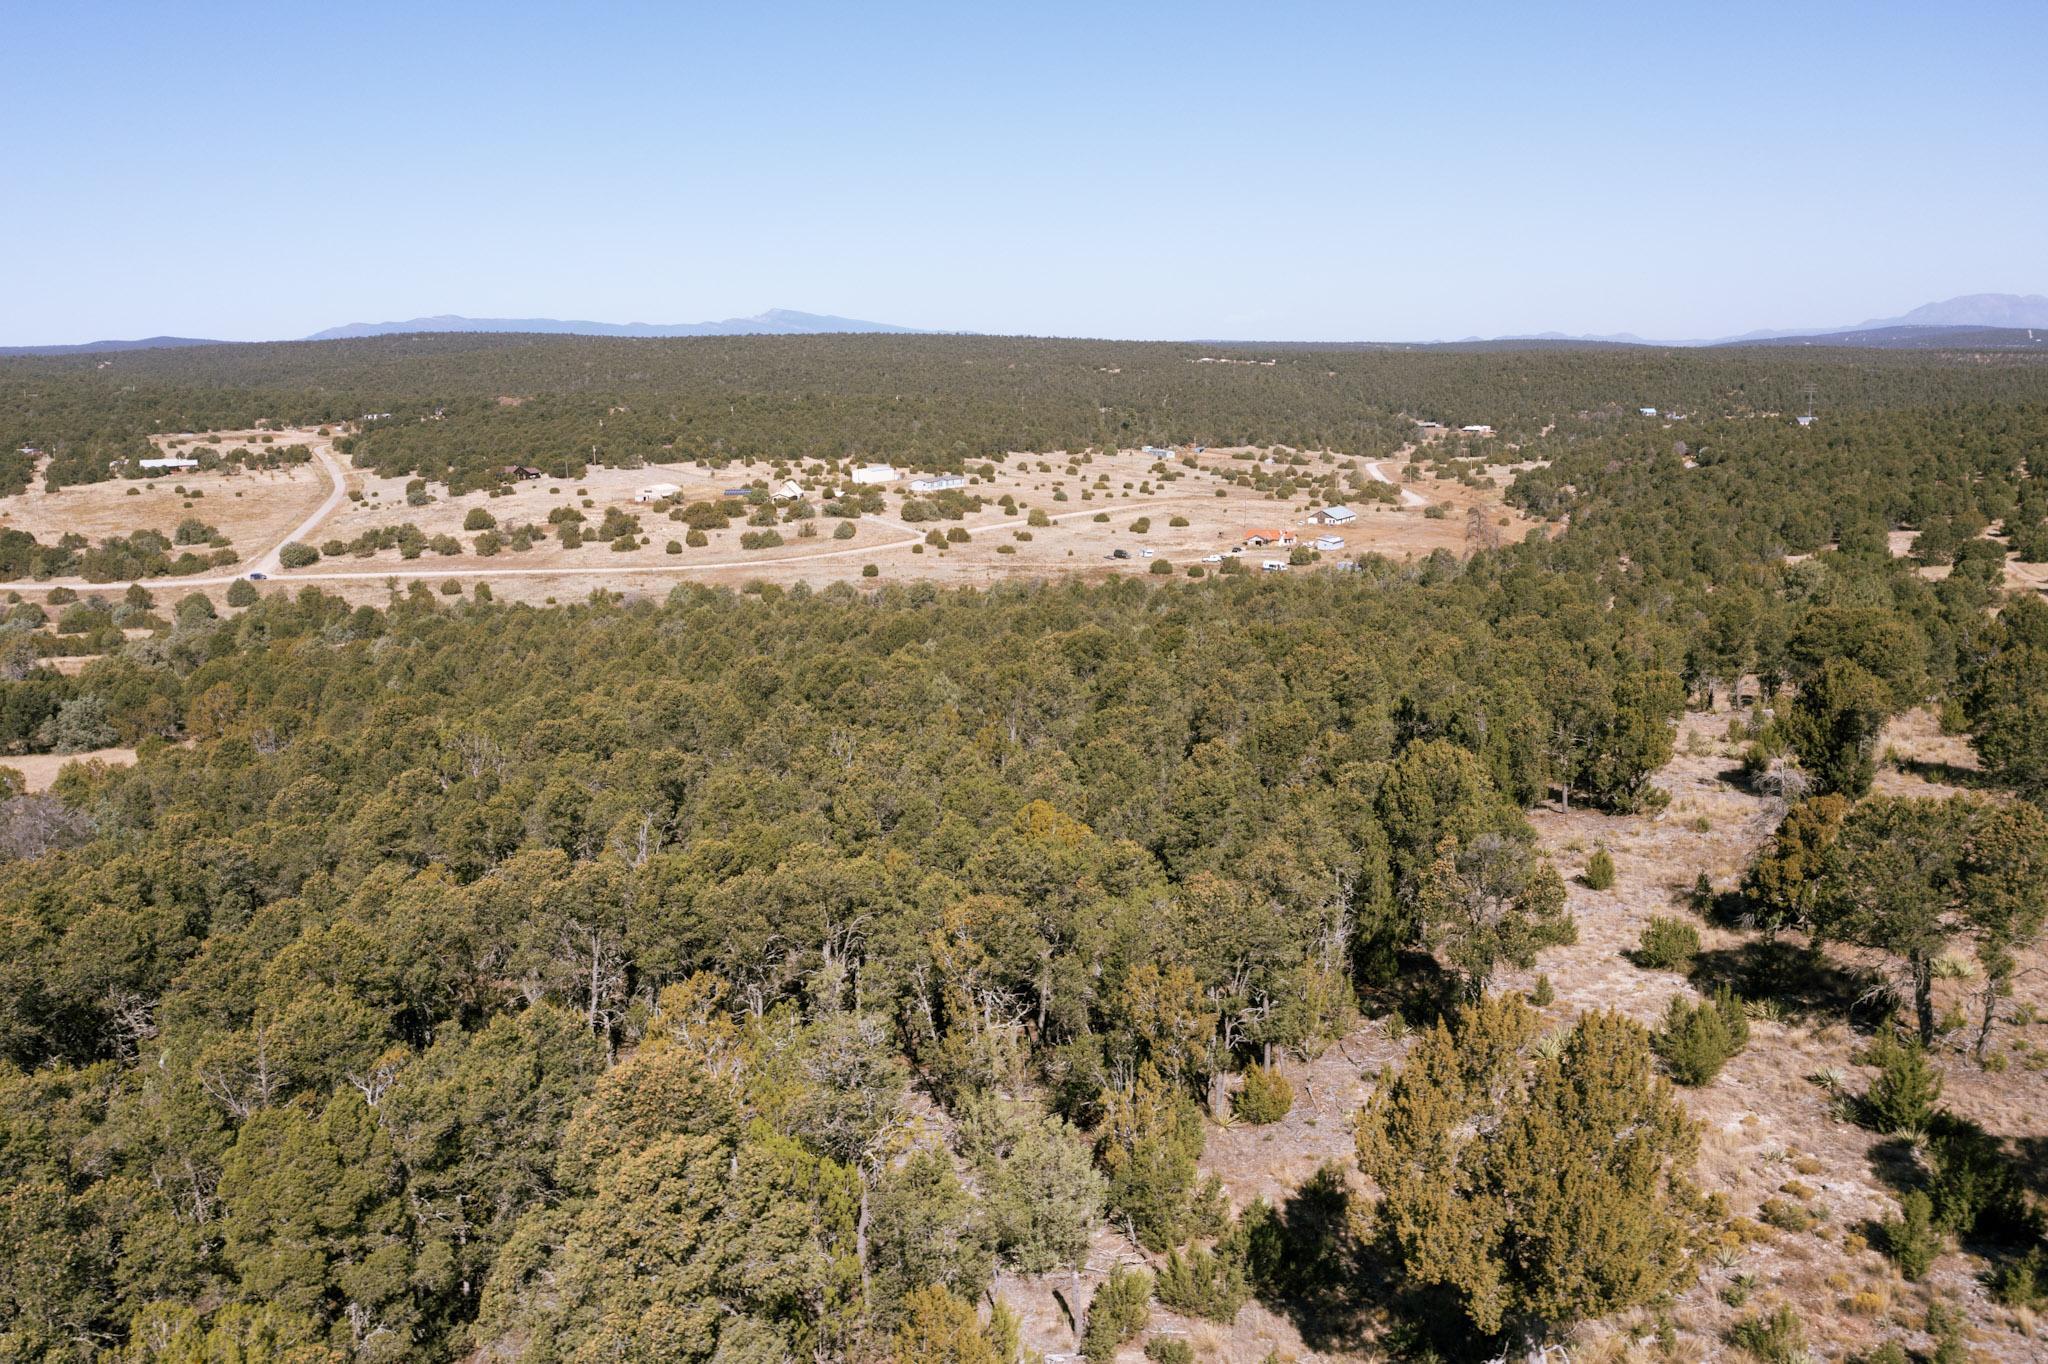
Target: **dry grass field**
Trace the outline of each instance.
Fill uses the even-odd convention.
[[[1166,455],[1126,449],[1113,454],[1019,453],[976,467],[964,492],[984,504],[960,520],[904,522],[900,509],[910,494],[908,476],[885,488],[885,511],[848,522],[826,517],[776,526],[783,545],[746,550],[742,518],[689,547],[685,525],[635,497],[650,485],[673,484],[680,502],[719,500],[726,488],[793,475],[816,506],[834,485],[822,465],[710,467],[687,462],[630,469],[593,468],[580,480],[523,480],[504,490],[451,496],[438,486],[423,505],[408,504],[406,482],[335,464],[347,497],[318,516],[332,485],[323,463],[273,473],[199,472],[141,482],[127,480],[0,499],[0,524],[50,539],[72,530],[97,538],[147,527],[168,532],[184,517],[200,516],[232,538],[239,562],[192,585],[207,587],[260,568],[276,591],[306,581],[358,601],[382,601],[393,581],[488,582],[499,599],[574,601],[599,588],[654,595],[679,582],[810,584],[928,580],[947,585],[983,585],[1007,579],[1147,573],[1162,559],[1178,574],[1240,547],[1253,528],[1287,529],[1307,543],[1326,529],[1306,525],[1307,513],[1323,501],[1304,485],[1332,475],[1358,520],[1331,531],[1345,544],[1319,557],[1325,565],[1369,550],[1401,559],[1522,537],[1531,524],[1501,502],[1507,469],[1493,469],[1495,487],[1481,487],[1427,475],[1403,488],[1406,455],[1375,464],[1328,452],[1257,451],[1241,448]],[[481,507],[502,526],[547,526],[549,512],[575,507],[592,533],[613,508],[639,517],[642,543],[625,551],[595,537],[572,549],[546,534],[525,551],[481,555],[464,520]],[[320,546],[351,545],[365,533],[407,524],[429,537],[453,536],[461,550],[404,559],[396,548],[340,552],[304,568],[282,571],[269,559],[287,535]],[[332,446],[314,431],[216,432],[223,449],[271,435],[280,444],[303,442],[325,456]],[[970,539],[939,547],[923,543],[931,531],[960,528]],[[159,437],[166,451],[188,454],[197,435]],[[1246,550],[1246,568],[1286,552]],[[1269,490],[1285,475],[1295,484],[1292,496]],[[1043,512],[1051,524],[1029,526],[1032,513]],[[832,538],[843,524],[853,525],[851,539]],[[149,584],[175,591],[177,579]]]
[[[329,478],[318,463],[273,471],[229,469],[172,473],[144,480],[121,479],[46,491],[38,480],[22,493],[0,499],[0,528],[28,531],[47,543],[74,531],[95,541],[148,528],[169,536],[183,519],[197,517],[225,533],[244,562],[270,548],[318,506],[329,491]],[[259,436],[273,436],[277,445],[301,443],[323,448],[328,443],[311,431],[219,432],[222,448],[256,444]],[[169,453],[190,453],[189,447],[171,447],[174,437],[162,437],[158,445]]]

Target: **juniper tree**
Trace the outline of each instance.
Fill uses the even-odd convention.
[[[1654,1300],[1690,1279],[1692,1247],[1710,1212],[1689,1181],[1698,1131],[1654,1069],[1646,1031],[1627,1019],[1605,1012],[1583,1015],[1553,1056],[1528,1056],[1537,1017],[1515,996],[1480,999],[1418,1039],[1401,1070],[1385,1077],[1358,1119],[1359,1164],[1382,1193],[1375,1220],[1381,1242],[1411,1283],[1445,1291],[1481,1335],[1539,1338],[1570,1324]]]

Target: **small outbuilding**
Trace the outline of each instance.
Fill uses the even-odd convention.
[[[638,503],[654,503],[676,496],[680,491],[679,485],[667,482],[661,482],[648,485],[638,490],[633,499]]]
[[[1332,552],[1342,550],[1345,546],[1345,540],[1340,536],[1329,534],[1325,534],[1316,538],[1312,543],[1314,549],[1324,552]]]
[[[855,468],[851,474],[851,481],[857,485],[881,485],[895,482],[899,477],[898,472],[890,464],[871,464]]]
[[[779,502],[801,500],[803,496],[802,486],[795,479],[785,479],[771,491],[771,499]]]
[[[1257,528],[1246,531],[1243,538],[1246,545],[1253,547],[1264,547],[1268,546],[1291,547],[1297,543],[1297,538],[1292,531],[1282,528]]]

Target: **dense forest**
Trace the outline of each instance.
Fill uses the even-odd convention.
[[[0,489],[19,487],[35,474],[23,447],[47,453],[43,479],[57,485],[107,479],[111,462],[144,452],[149,434],[246,428],[260,421],[307,426],[361,422],[349,445],[356,462],[386,474],[416,472],[463,489],[494,482],[511,462],[574,477],[589,463],[634,466],[646,460],[887,457],[915,467],[949,468],[1006,451],[1170,444],[1280,444],[1373,457],[1391,453],[1412,435],[1411,418],[1493,426],[1505,441],[1525,441],[1549,426],[1569,437],[1639,425],[1637,407],[1732,417],[1800,410],[1806,383],[1816,384],[1829,412],[2039,398],[2040,359],[2026,355],[1809,350],[1542,349],[1496,353],[1408,348],[1255,348],[990,338],[843,336],[629,340],[519,335],[424,335],[355,341],[198,347],[97,356],[0,360]]]
[[[1074,1266],[1105,1221],[1157,1258],[1158,1274],[1119,1270],[1073,1311],[1091,1361],[1139,1334],[1151,1301],[1227,1322],[1245,1300],[1362,1304],[1390,1357],[1483,1357],[1682,1290],[1730,1217],[1692,1178],[1697,1131],[1679,1096],[1743,1046],[1747,1000],[1723,993],[1651,1030],[1598,1010],[1549,1038],[1496,979],[1577,933],[1525,812],[1540,804],[1653,813],[1683,711],[1744,693],[1747,779],[1783,798],[1785,823],[1743,880],[1701,907],[1761,930],[1860,946],[1891,963],[1852,1018],[1887,1058],[1869,1114],[1920,1136],[1895,1242],[1903,1259],[1949,1236],[1979,1247],[2005,1301],[2048,1304],[2048,1252],[2021,1148],[1941,1111],[1924,1076],[1934,1048],[1985,1055],[2048,907],[2048,604],[2005,590],[2006,552],[2039,543],[2048,377],[2040,361],[1894,353],[1267,350],[1272,367],[1197,363],[1216,348],[910,337],[623,341],[419,337],[0,364],[0,433],[82,477],[150,432],[392,416],[351,439],[358,463],[472,486],[512,462],[882,454],[937,468],[1003,450],[1149,442],[1272,443],[1390,455],[1422,418],[1491,424],[1524,463],[1507,496],[1543,523],[1520,544],[1265,579],[673,592],[543,609],[399,588],[381,610],[321,594],[145,592],[57,605],[108,648],[73,676],[43,666],[44,608],[21,601],[0,626],[0,745],[17,754],[134,745],[134,766],[72,765],[49,792],[0,801],[0,1358],[31,1360],[1013,1360],[1019,1325],[991,1276]],[[1333,1170],[1286,1206],[1235,1207],[1197,1165],[1215,1121],[1269,1122],[1292,1102],[1276,1060],[1318,1052],[1369,1016],[1401,1019],[1418,1037],[1358,1118],[1358,1191]],[[1942,802],[1870,795],[1881,724],[1925,704],[1976,748],[1986,789]],[[1950,959],[1973,962],[1973,1005],[1952,1023],[1931,1002]],[[1811,378],[1830,406],[1810,429],[1777,417]]]

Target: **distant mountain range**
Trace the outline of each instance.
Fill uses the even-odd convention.
[[[911,333],[915,329],[884,323],[783,309],[772,309],[751,317],[685,324],[614,323],[538,318],[471,318],[452,314],[377,323],[353,323],[318,332],[304,339],[315,341],[351,339],[392,334],[494,332],[561,334],[620,337],[676,337],[754,335],[800,335],[842,333]]]
[[[105,340],[86,343],[63,345],[0,347],[0,356],[50,356],[225,344],[207,339],[163,336],[131,340]]]
[[[1969,331],[2005,331],[2048,328],[2048,295],[1984,294],[1962,296],[1920,306],[1898,317],[1871,319],[1854,325],[1760,330],[1722,338],[1679,340],[1650,340],[1631,333],[1593,335],[1553,332],[1495,337],[1493,342],[1530,341],[1660,346],[1722,346],[1789,341],[1822,345],[1820,338],[1832,338],[1827,344],[1882,348],[1959,346],[2002,347],[2015,342],[1986,335],[1970,337]],[[1474,336],[1465,343],[1483,340]],[[2017,344],[2032,345],[2024,339]]]
[[[1762,330],[1729,337],[1697,340],[1648,340],[1631,333],[1589,335],[1554,332],[1413,345],[1471,348],[1567,346],[1648,346],[1823,345],[1895,349],[2048,349],[2048,295],[1973,294],[1924,305],[1898,317],[1875,319],[1844,327]],[[478,318],[444,315],[374,323],[353,323],[317,332],[304,341],[330,341],[416,333],[524,333],[647,338],[757,335],[910,334],[919,330],[887,323],[773,308],[751,317],[683,324],[613,323],[543,318]],[[160,336],[137,340],[111,340],[72,345],[0,347],[0,356],[53,356],[228,343],[183,337]]]

